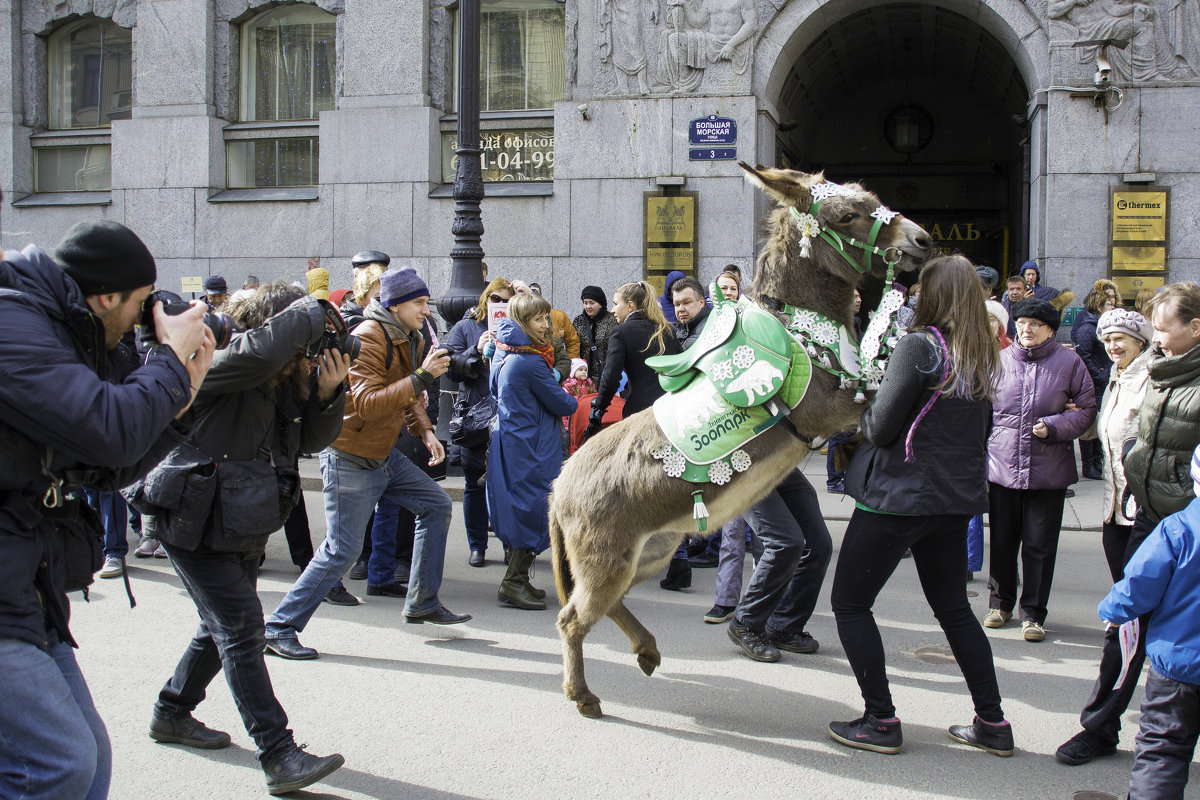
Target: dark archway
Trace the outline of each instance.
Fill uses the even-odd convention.
[[[1027,104],[1030,97],[1020,70],[1004,46],[980,24],[949,9],[928,3],[886,3],[867,8],[838,20],[814,38],[796,60],[782,85],[777,107],[780,119],[776,145],[777,163],[806,171],[825,170],[831,181],[861,180],[888,204],[925,226],[943,250],[960,252],[1003,273],[1014,270],[1026,258],[1029,204]]]

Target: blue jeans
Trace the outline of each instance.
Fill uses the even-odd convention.
[[[408,572],[402,573],[405,577],[401,578],[397,575],[397,555],[400,545],[400,522],[405,510],[400,504],[385,496],[377,503],[369,531],[371,546],[368,562],[368,571],[367,582],[369,586],[383,586],[398,580],[406,585],[408,581]],[[413,527],[410,523],[408,530],[408,537],[413,536]],[[410,567],[411,572],[411,550],[408,550]],[[413,518],[410,513],[407,518],[411,524]],[[406,543],[405,547],[411,547],[411,543]]]
[[[320,455],[327,526],[326,537],[300,577],[266,622],[267,638],[294,637],[304,629],[326,594],[343,576],[361,553],[368,520],[380,499],[386,497],[413,512],[417,518],[412,567],[405,607],[406,615],[423,615],[441,606],[437,594],[441,584],[446,542],[451,515],[451,502],[446,492],[397,449],[392,449],[384,465],[375,469],[367,469],[328,451]]]
[[[465,479],[463,498],[463,512],[469,548],[472,551],[486,551],[488,542],[488,513],[485,486],[479,486],[479,479],[485,474],[487,466],[487,446],[480,448],[459,448]]]
[[[740,514],[721,528],[721,541],[715,583],[715,604],[730,607],[737,606],[741,596],[743,567],[748,543],[748,535],[754,537],[751,549],[756,562],[763,549],[761,541],[748,526],[744,518]]]
[[[105,558],[114,557],[125,559],[129,550],[127,535],[128,515],[128,507],[123,497],[118,492],[86,490],[87,501],[100,515],[104,531],[103,554]]]
[[[205,697],[208,685],[222,669],[246,729],[257,745],[259,758],[275,754],[295,744],[286,714],[275,696],[264,659],[264,637],[261,606],[256,587],[261,552],[230,553],[213,551],[202,544],[193,551],[186,551],[164,542],[172,565],[195,604],[202,621],[170,678],[160,692],[155,708],[160,715],[176,719],[190,714]]]
[[[112,764],[111,745],[104,722],[99,715],[71,647],[62,644],[53,632],[49,633],[49,653],[25,641],[0,637],[0,758],[0,797],[28,800],[50,800],[54,798],[83,798],[101,800],[108,796]]]

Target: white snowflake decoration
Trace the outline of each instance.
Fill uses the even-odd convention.
[[[795,223],[802,237],[812,237],[820,234],[821,230],[818,220],[811,213],[800,213],[795,216]]]
[[[710,347],[725,340],[736,324],[737,316],[737,310],[733,307],[722,307],[710,316],[709,322],[705,326],[704,330],[698,343],[701,347]]]
[[[891,210],[884,206],[880,205],[870,214],[871,217],[881,221],[886,225],[891,223],[891,221],[900,214]]]
[[[729,482],[733,473],[728,463],[723,459],[715,462],[709,467],[708,473],[709,481],[717,485],[723,485]]]
[[[735,350],[732,359],[734,365],[743,370],[748,368],[756,361],[754,351],[750,346],[742,345]]]
[[[904,295],[899,291],[894,289],[887,292],[882,299],[880,305],[880,309],[883,313],[877,316],[886,316],[892,314],[904,305]]]
[[[729,360],[719,362],[715,362],[712,366],[711,378],[715,381],[727,381],[733,379],[733,373],[732,362]]]
[[[810,310],[801,309],[797,309],[794,313],[792,320],[792,327],[798,330],[811,330],[816,321],[817,317],[816,313]]]
[[[878,385],[882,380],[884,376],[884,370],[874,362],[864,367],[862,378],[870,385]]]
[[[674,448],[667,442],[661,441],[651,452],[652,457],[658,460],[664,459],[673,452]]]
[[[832,322],[828,320],[823,320],[812,326],[812,333],[815,340],[819,343],[826,346],[830,346],[837,342],[839,338],[837,326]]]
[[[686,469],[686,460],[682,453],[674,451],[664,459],[664,469],[667,474],[672,477],[680,477]]]
[[[860,344],[860,363],[865,364],[871,362],[878,355],[880,348],[880,336],[878,332],[873,332],[869,329],[863,338]]]
[[[751,458],[742,450],[735,450],[730,457],[730,462],[733,469],[738,472],[745,472],[751,465]]]
[[[845,190],[840,185],[830,182],[824,182],[810,187],[810,192],[814,201],[821,201],[840,194],[844,194]]]

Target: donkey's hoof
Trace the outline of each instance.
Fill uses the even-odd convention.
[[[593,700],[589,701],[580,701],[576,703],[580,714],[587,718],[599,719],[603,716],[599,700]]]
[[[657,653],[651,654],[639,654],[637,659],[640,669],[648,676],[653,675],[654,671],[661,663],[661,655]]]

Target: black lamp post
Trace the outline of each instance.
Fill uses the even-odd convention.
[[[479,145],[479,78],[480,0],[461,0],[459,7],[459,51],[457,103],[457,167],[453,193],[455,201],[455,216],[452,225],[454,245],[451,251],[452,271],[450,287],[439,302],[438,311],[449,326],[455,325],[477,301],[485,286],[482,277],[483,250],[480,242],[484,231],[480,208],[484,193],[481,169],[481,149]]]

